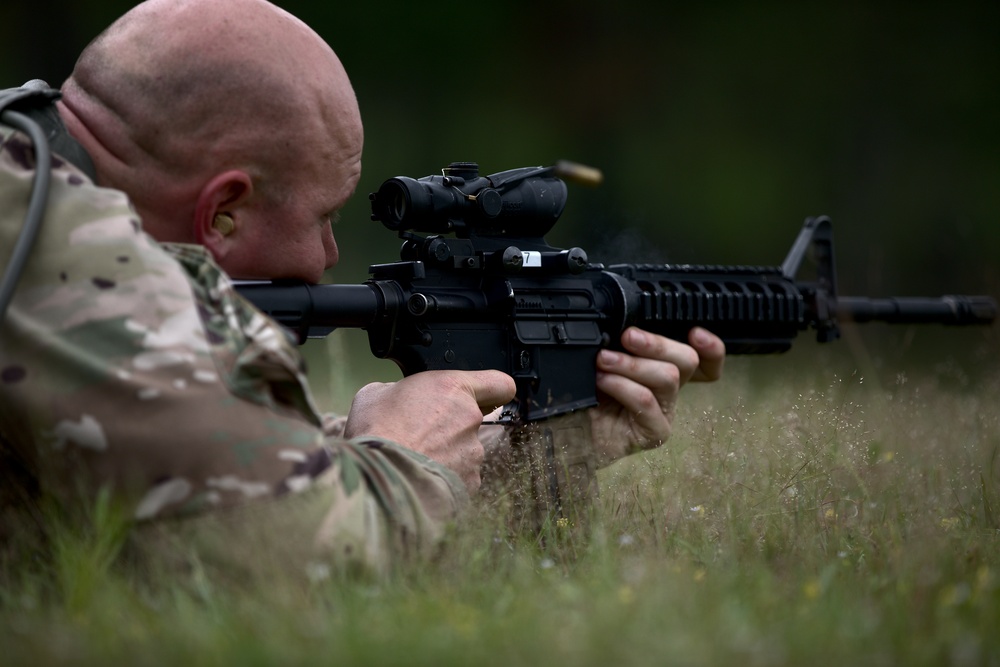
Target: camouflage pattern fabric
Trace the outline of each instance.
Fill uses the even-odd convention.
[[[269,506],[260,516],[280,517],[284,506],[296,514],[296,540],[337,560],[344,558],[383,568],[400,555],[431,550],[446,526],[469,500],[462,482],[447,469],[408,449],[378,439],[341,440],[343,421],[319,415],[309,392],[299,353],[279,327],[236,294],[227,278],[201,246],[159,244],[143,232],[140,221],[123,193],[95,186],[80,170],[53,155],[53,177],[43,229],[0,330],[0,430],[33,486],[67,504],[102,487],[111,488],[138,521],[212,513],[216,518],[238,516],[242,526],[255,512],[232,508]],[[25,216],[34,165],[33,149],[25,136],[0,125],[0,266],[5,266]],[[0,469],[0,483],[7,487],[14,483],[7,467]]]

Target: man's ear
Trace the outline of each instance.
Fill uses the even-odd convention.
[[[199,193],[194,212],[193,228],[195,240],[207,248],[216,260],[220,261],[228,252],[231,246],[231,241],[237,238],[246,213],[244,206],[253,193],[252,178],[243,170],[229,170],[215,176],[205,183]]]

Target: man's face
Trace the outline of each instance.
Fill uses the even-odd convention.
[[[331,225],[355,189],[361,172],[361,127],[336,141],[326,137],[303,138],[300,148],[293,151],[283,163],[284,172],[277,175],[254,207],[248,221],[238,230],[241,237],[238,248],[222,262],[223,267],[233,278],[293,278],[315,283],[321,280],[324,270],[336,265],[339,257],[338,249]]]

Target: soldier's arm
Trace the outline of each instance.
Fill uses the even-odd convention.
[[[303,512],[319,522],[298,531],[302,541],[328,551],[350,546],[352,557],[385,562],[400,543],[428,549],[467,500],[463,484],[446,468],[384,440],[363,438],[347,441],[326,436],[303,379],[296,352],[273,323],[243,306],[199,248],[176,248],[171,255],[145,235],[122,194],[94,187],[80,172],[60,162],[54,172],[49,208],[41,235],[0,332],[0,427],[37,472],[43,491],[71,504],[79,491],[109,487],[139,521],[219,510],[218,517],[238,515],[232,508],[268,506],[269,512],[318,500],[324,511]],[[23,159],[25,147],[17,137],[7,139],[0,153],[0,211],[4,212],[0,246],[8,248],[22,218],[32,163]]]

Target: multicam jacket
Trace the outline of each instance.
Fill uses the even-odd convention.
[[[381,568],[406,551],[427,551],[467,500],[463,484],[453,473],[424,457],[390,442],[369,438],[344,441],[331,421],[325,422],[314,406],[298,352],[279,327],[236,294],[226,276],[201,246],[159,244],[143,232],[141,223],[124,193],[96,186],[80,169],[53,155],[52,182],[42,231],[0,329],[0,432],[36,488],[64,503],[79,502],[78,493],[109,487],[139,522],[170,516],[205,515],[206,510],[268,506],[260,515],[280,516],[283,502],[303,525],[297,537],[336,559],[344,557]],[[4,266],[24,221],[35,161],[26,136],[0,125],[0,267]],[[12,481],[0,458],[0,485]],[[214,515],[248,514],[246,508]],[[310,499],[308,512],[301,509],[303,496]]]

